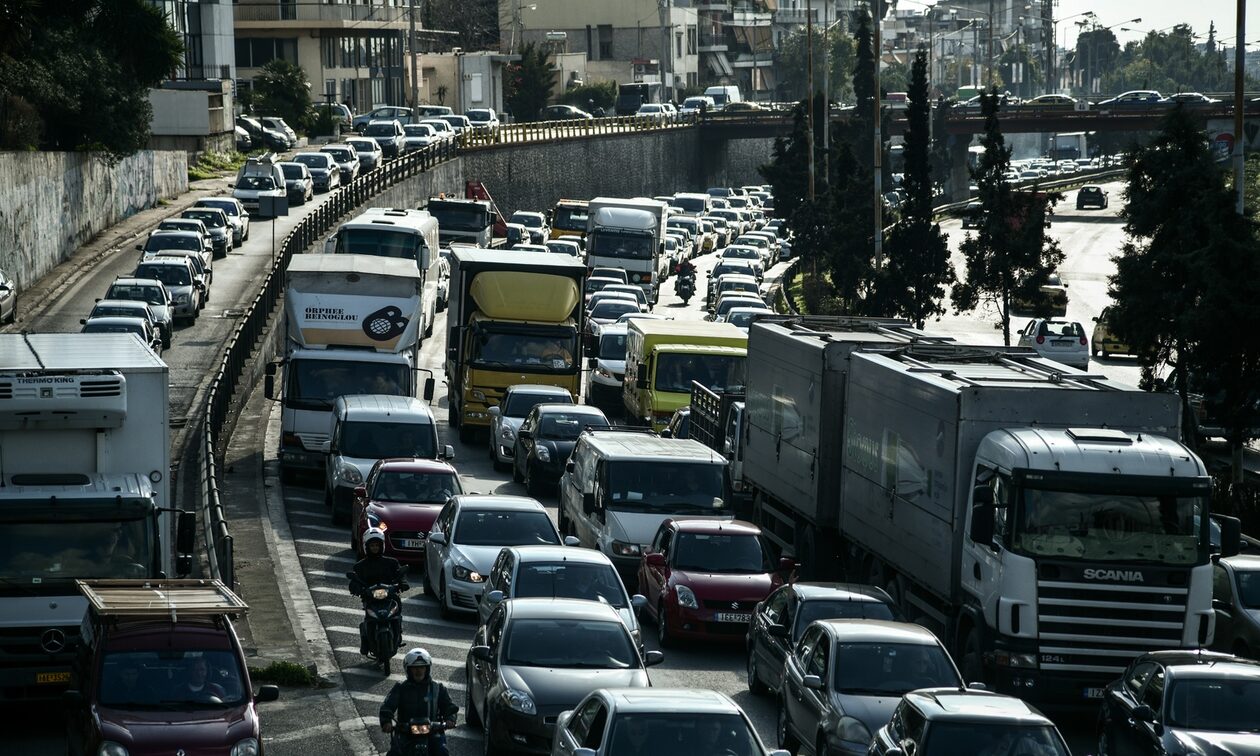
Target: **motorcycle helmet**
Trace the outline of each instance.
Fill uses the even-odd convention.
[[[372,527],[367,530],[364,535],[362,541],[364,552],[368,551],[368,544],[374,541],[379,541],[383,553],[385,545],[385,540],[384,531],[376,527]]]
[[[405,670],[415,667],[431,667],[432,663],[432,658],[427,650],[421,648],[412,648],[405,656],[403,665]]]

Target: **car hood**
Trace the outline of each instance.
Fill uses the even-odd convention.
[[[352,465],[359,471],[365,481],[372,468],[378,460],[366,458],[356,458],[338,455],[335,460]]]
[[[373,501],[372,506],[375,512],[379,513],[382,519],[389,524],[391,530],[395,529],[427,533],[444,505],[438,504],[412,504],[406,503]]]
[[[773,584],[771,576],[765,573],[751,574],[733,574],[711,573],[687,570],[674,570],[673,576],[676,581],[691,586],[699,598],[714,600],[755,600],[759,601],[769,594]]]
[[[1260,733],[1242,733],[1171,729],[1165,731],[1165,742],[1169,747],[1166,752],[1175,753],[1195,753],[1207,756],[1240,756],[1244,754],[1251,756],[1260,751]]]
[[[598,362],[599,367],[615,374],[624,374],[626,367],[626,360],[608,360],[600,359]]]
[[[615,540],[642,545],[649,544],[663,520],[682,515],[678,513],[662,512],[635,512],[611,509],[605,510],[610,537]],[[732,519],[732,515],[708,516],[686,513],[687,519]]]
[[[227,751],[241,739],[258,736],[257,718],[252,703],[230,709],[213,709],[197,711],[135,711],[97,707],[94,712],[99,717],[103,739],[119,743],[133,752],[174,752],[178,749],[191,752]]]
[[[833,709],[857,720],[863,723],[872,735],[889,722],[894,711],[901,699],[901,695],[871,696],[844,694],[832,691],[830,697]]]
[[[572,708],[587,694],[594,690],[603,688],[647,687],[649,683],[646,671],[642,669],[608,670],[600,669],[566,669],[514,666],[503,666],[502,671],[503,680],[511,687],[528,691],[543,715],[554,715],[565,709]]]
[[[458,563],[464,563],[483,575],[488,575],[493,564],[504,545],[486,546],[472,546],[455,544],[450,550],[451,557]]]

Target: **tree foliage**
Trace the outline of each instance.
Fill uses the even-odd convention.
[[[315,119],[311,101],[309,80],[304,70],[295,64],[281,59],[275,59],[264,66],[254,81],[254,95],[252,103],[260,114],[280,116],[296,131],[309,133],[313,128]]]
[[[1006,145],[1000,128],[998,91],[996,87],[983,94],[981,101],[986,124],[982,142],[984,152],[972,173],[983,212],[976,235],[968,233],[960,248],[966,262],[965,278],[952,291],[953,304],[960,311],[974,310],[981,304],[993,308],[998,314],[1005,344],[1010,346],[1012,310],[1016,302],[1027,301],[1036,309],[1046,303],[1041,288],[1064,257],[1056,241],[1045,234],[1051,207],[1060,197],[1036,192],[1015,192],[1005,178],[1010,162],[1011,151]]]
[[[422,0],[415,0],[425,9],[421,18],[424,29],[451,31],[456,32],[455,39],[443,34],[441,43],[461,47],[465,50],[481,50],[495,48],[499,40],[499,6],[496,0]]]
[[[1116,55],[1109,65],[1101,69],[1103,91],[1117,93],[1133,89],[1152,89],[1168,94],[1184,91],[1214,92],[1233,91],[1233,73],[1227,65],[1223,52],[1214,39],[1202,49],[1196,44],[1194,30],[1188,25],[1181,24],[1166,32],[1150,32],[1142,40],[1128,43]],[[1255,78],[1248,76],[1246,85],[1250,90],[1260,84]]]
[[[507,108],[517,121],[530,121],[537,120],[540,110],[547,104],[555,85],[557,73],[551,64],[547,52],[531,42],[521,46],[519,50],[520,60],[514,62],[505,67],[505,78],[504,89]]]
[[[830,66],[830,97],[835,102],[852,102],[853,94],[849,76],[853,66],[855,51],[853,38],[842,28],[844,24],[836,24],[825,34],[817,25],[813,29],[814,75],[815,91],[822,91],[824,82],[824,53]],[[776,71],[779,78],[779,97],[789,100],[803,100],[806,96],[808,85],[808,62],[806,29],[802,27],[785,36],[776,55]]]
[[[59,0],[55,2],[8,0],[0,4],[0,148],[37,148],[57,150],[102,150],[115,158],[131,154],[147,145],[152,112],[147,91],[168,77],[181,62],[183,44],[160,11],[146,0]],[[24,128],[15,128],[14,117],[27,124]]]
[[[581,85],[567,89],[560,97],[560,102],[573,105],[584,110],[590,110],[592,101],[596,108],[603,108],[609,112],[614,108],[618,90],[618,84],[614,81],[607,81]]]

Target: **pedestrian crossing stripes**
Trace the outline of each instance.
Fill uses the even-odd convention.
[[[410,617],[404,616],[403,620],[404,624],[418,624],[427,626],[447,628],[466,632],[470,637],[476,629],[471,623],[462,623],[424,617]],[[363,609],[326,605],[321,605],[316,608],[321,612],[343,614],[358,617],[363,616]]]

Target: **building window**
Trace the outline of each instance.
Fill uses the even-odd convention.
[[[676,58],[682,58],[684,54],[684,36],[683,32],[675,32],[676,50]]]
[[[297,64],[297,40],[293,38],[245,38],[237,37],[235,41],[236,59],[237,68],[255,68],[262,67],[274,60],[280,59]]]
[[[321,56],[323,60],[323,66],[326,68],[333,68],[337,67],[338,50],[338,41],[336,37],[323,37],[321,40]]]
[[[686,27],[687,43],[687,54],[692,55],[697,54],[697,27],[694,25],[690,25]]]
[[[598,25],[599,49],[599,60],[609,60],[613,58],[613,29],[611,25]]]

